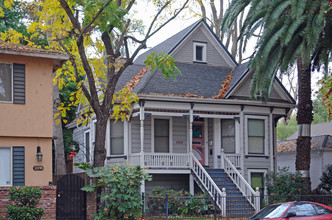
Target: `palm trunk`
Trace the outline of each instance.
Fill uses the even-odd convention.
[[[297,62],[298,74],[298,110],[297,114],[298,132],[297,144],[296,159],[296,170],[300,172],[302,176],[303,180],[303,186],[305,194],[311,192],[310,172],[311,136],[311,132],[310,128],[313,117],[312,111],[311,88],[311,64],[304,64],[300,56]]]

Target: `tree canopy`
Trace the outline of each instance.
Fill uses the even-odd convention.
[[[250,97],[256,99],[260,99],[264,102],[268,101],[273,85],[275,77],[278,71],[284,73],[295,64],[297,65],[298,75],[298,102],[297,121],[299,128],[299,135],[297,139],[296,170],[300,171],[303,179],[304,188],[307,193],[311,191],[310,174],[309,176],[310,164],[310,125],[313,119],[312,111],[311,90],[311,73],[312,69],[319,69],[322,65],[327,74],[328,64],[331,57],[332,41],[332,1],[326,0],[233,0],[225,14],[223,22],[224,31],[228,32],[233,25],[238,15],[248,7],[248,12],[246,17],[240,34],[240,38],[244,43],[244,49],[248,40],[254,35],[258,35],[259,39],[254,52],[249,63],[249,68],[253,75],[250,88]]]
[[[259,35],[260,37],[254,53],[251,58],[250,65],[250,69],[255,71],[254,77],[251,86],[251,97],[256,98],[260,95],[264,101],[267,101],[270,94],[274,78],[278,70],[282,72],[286,72],[288,68],[295,64],[299,56],[302,56],[303,63],[313,63],[313,68],[318,69],[323,65],[326,72],[331,57],[332,41],[332,22],[331,1],[325,0],[299,0],[295,1],[291,0],[248,0],[244,1],[238,0],[233,0],[225,14],[225,17],[222,24],[224,31],[229,32],[237,17],[245,8],[249,7],[248,13],[241,31],[240,39],[244,42],[244,49],[248,40],[255,35]]]
[[[71,107],[80,103],[81,109],[77,123],[83,126],[90,122],[91,117],[97,118],[94,157],[94,166],[103,166],[106,154],[105,143],[106,127],[107,121],[110,117],[123,120],[127,119],[132,103],[138,101],[137,96],[124,88],[119,91],[115,91],[116,84],[125,69],[130,65],[141,50],[146,48],[147,42],[150,38],[169,22],[175,18],[188,4],[189,0],[178,1],[166,0],[142,1],[126,0],[34,0],[27,3],[34,19],[29,23],[27,31],[31,36],[25,37],[16,32],[15,37],[6,32],[3,37],[12,42],[17,43],[24,41],[28,45],[41,47],[33,43],[35,38],[45,37],[48,43],[45,48],[64,52],[68,54],[70,60],[61,69],[57,71],[54,80],[60,90],[72,82],[76,82],[79,89],[70,93],[68,99],[72,102],[67,105],[63,103],[58,107],[62,116],[66,116]],[[169,78],[174,76],[178,71],[174,64],[174,60],[168,54],[152,54],[145,63],[152,68],[161,68],[164,76]],[[147,27],[143,26],[142,21],[135,19],[135,12],[141,7],[147,7],[148,5],[156,11],[154,17],[150,19],[150,23]],[[0,14],[15,5],[14,0],[5,0],[4,5],[1,9]],[[55,116],[60,122],[59,114]]]

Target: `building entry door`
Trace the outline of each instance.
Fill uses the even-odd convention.
[[[205,155],[204,136],[204,123],[202,122],[194,122],[193,125],[193,131],[192,142],[192,146],[193,150],[192,151],[193,153],[202,165],[205,165]]]

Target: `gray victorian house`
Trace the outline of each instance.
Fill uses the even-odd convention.
[[[186,28],[138,57],[124,72],[117,85],[117,91],[127,85],[139,96],[139,103],[133,105],[129,120],[125,122],[109,120],[105,145],[107,152],[107,158],[104,165],[129,162],[145,167],[152,176],[152,181],[144,183],[141,188],[141,192],[151,192],[155,186],[160,186],[170,189],[185,189],[192,193],[200,187],[204,191],[210,194],[230,195],[232,191],[222,184],[219,177],[226,174],[241,195],[249,197],[257,194],[253,188],[260,187],[260,193],[264,193],[263,180],[265,172],[276,170],[276,124],[278,119],[286,115],[290,108],[294,107],[295,102],[279,81],[275,80],[269,101],[263,104],[260,100],[249,100],[249,89],[252,73],[248,72],[247,64],[238,64],[204,21],[199,21]],[[157,69],[153,75],[144,64],[145,57],[152,52],[161,52],[170,54],[174,59],[182,75],[176,75],[176,80],[164,78]],[[95,134],[94,123],[90,123],[87,127],[74,127],[74,137],[80,144],[81,150],[75,158],[76,162],[91,161]],[[247,199],[251,206],[256,210],[260,207],[255,200]],[[74,172],[80,172],[79,168],[74,168]],[[218,201],[220,209],[223,201]]]

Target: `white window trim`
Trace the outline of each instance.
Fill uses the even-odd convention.
[[[1,62],[1,64],[7,64],[11,65],[11,85],[12,83],[11,88],[12,91],[11,92],[11,101],[0,101],[0,103],[13,103],[14,95],[14,89],[13,74],[13,63],[9,63]]]
[[[155,153],[154,138],[154,120],[157,119],[167,119],[169,120],[169,154],[174,153],[173,152],[173,122],[173,118],[168,116],[151,116],[151,153]],[[164,154],[168,154],[168,153],[162,153]]]
[[[87,129],[89,130],[85,130],[84,133],[84,146],[83,155],[84,153],[83,157],[83,161],[87,162],[86,160],[87,154],[87,150],[86,152],[87,147],[86,138],[86,133],[89,133],[89,143],[90,141],[89,146],[90,144],[89,149],[90,163],[92,163],[92,157],[93,159],[92,150],[92,140],[91,129]]]
[[[0,185],[0,187],[3,186],[13,186],[13,147],[3,147],[1,146],[0,148],[5,148],[10,149],[10,155],[11,153],[10,158],[10,179],[11,183],[7,185]]]
[[[268,169],[247,169],[248,175],[248,182],[251,187],[251,174],[254,173],[261,173],[265,174],[263,176],[264,179],[268,171],[266,170]],[[264,186],[264,195],[267,195],[267,188],[265,183]],[[265,180],[262,181],[265,182]],[[253,190],[256,191],[256,189]]]
[[[245,115],[245,151],[246,155],[264,156],[269,156],[268,149],[268,138],[269,140],[268,132],[268,116],[259,116],[249,115]],[[249,155],[248,144],[248,119],[257,119],[264,120],[264,133],[265,131],[264,138],[264,154],[254,154],[250,153]]]
[[[110,132],[111,134],[111,123],[114,123],[114,120],[110,119],[109,122],[109,128],[108,132],[109,136],[108,138],[109,142],[109,145],[104,145],[109,147],[107,149],[109,153],[108,157],[109,155],[110,157],[115,156],[123,156],[128,154],[128,152],[126,152],[126,147],[125,147],[128,142],[126,139],[126,133],[128,133],[128,123],[125,119],[123,122],[120,120],[117,121],[118,124],[118,122],[123,123],[123,142],[124,146],[123,147],[124,153],[122,154],[111,154],[111,137],[112,139]]]
[[[207,43],[201,42],[193,42],[193,61],[195,62],[199,62],[206,63],[207,61]],[[199,46],[203,47],[202,52],[202,60],[196,60],[196,47]]]

